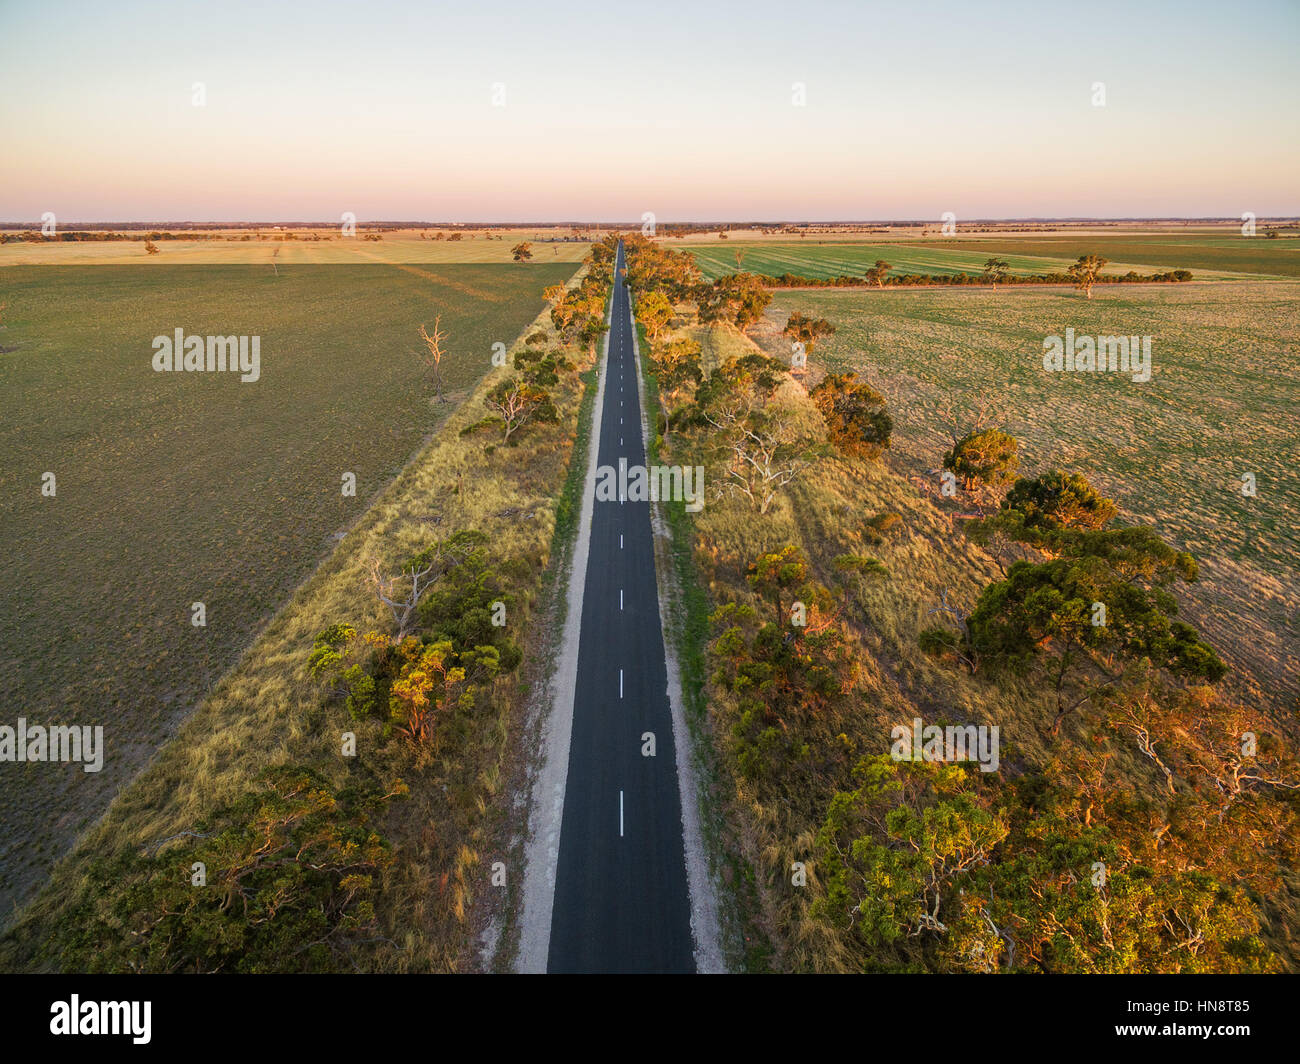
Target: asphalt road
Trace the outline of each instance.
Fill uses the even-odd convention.
[[[559,847],[548,962],[550,972],[690,972],[695,971],[678,786],[648,502],[594,502],[580,634],[572,734]],[[645,464],[640,425],[640,403],[628,293],[618,274],[624,263],[619,245],[597,463],[617,470],[620,457],[631,467]],[[644,756],[645,733],[653,733],[656,756]]]

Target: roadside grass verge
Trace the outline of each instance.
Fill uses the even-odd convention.
[[[721,772],[709,716],[707,686],[710,600],[700,581],[694,558],[695,524],[682,499],[658,502],[658,511],[667,526],[666,551],[671,567],[664,637],[670,641],[678,664],[685,715],[699,782],[700,825],[714,883],[718,891],[721,943],[728,971],[767,971],[768,963],[765,937],[749,932],[749,914],[756,911],[753,872],[725,836],[728,830],[724,807],[730,796],[725,792],[729,782]],[[643,324],[634,319],[650,438],[647,444],[647,464],[672,464],[674,457],[659,430],[660,400],[657,375],[646,353],[650,348]],[[713,336],[720,341],[725,330],[699,327],[690,334],[703,345]]]

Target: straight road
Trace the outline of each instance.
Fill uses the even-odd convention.
[[[549,945],[548,972],[691,972],[695,970],[679,790],[658,601],[649,502],[594,502],[587,573],[582,608],[574,708]],[[631,467],[645,464],[629,294],[619,275],[625,261],[621,243],[617,255],[597,464],[618,469],[620,457]],[[648,732],[653,736],[655,756],[644,756]]]

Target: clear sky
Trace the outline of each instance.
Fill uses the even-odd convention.
[[[336,220],[349,209],[361,220],[632,220],[651,210],[660,220],[851,219],[981,217],[1297,215],[1300,203],[1300,0],[1066,2],[949,0],[593,3],[462,0],[456,3],[242,1],[77,3],[61,0],[0,0],[0,220],[29,220],[53,210],[60,220]],[[205,84],[206,106],[193,106],[194,82]],[[1105,106],[1093,106],[1095,81],[1105,84]],[[794,83],[804,83],[806,106],[794,106]]]

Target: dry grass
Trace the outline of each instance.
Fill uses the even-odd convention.
[[[544,232],[528,229],[506,229],[487,232],[463,232],[461,240],[432,240],[438,230],[427,230],[429,237],[422,239],[418,230],[400,230],[383,233],[381,241],[364,240],[364,226],[359,226],[356,237],[343,238],[337,230],[297,231],[295,237],[265,229],[248,234],[223,232],[156,241],[159,253],[151,256],[143,250],[144,233],[136,233],[131,240],[92,242],[8,242],[0,246],[0,267],[43,265],[118,265],[147,263],[152,267],[195,264],[265,264],[268,268],[273,259],[279,267],[306,264],[342,264],[374,258],[391,263],[451,264],[456,263],[512,263],[512,247],[522,241],[532,242],[533,264],[581,262],[590,245],[589,240],[556,240],[556,236],[573,236],[566,231]]]
[[[0,913],[27,896],[54,862],[168,739],[281,606],[489,368],[493,342],[509,343],[542,306],[542,288],[572,275],[571,266],[304,266],[268,268],[139,264],[131,267],[17,267],[0,270],[0,303],[7,304],[0,342],[0,533],[11,554],[0,578],[0,706],[9,725],[22,713],[33,723],[104,725],[109,752],[102,772],[87,775],[76,766],[12,764],[0,780],[6,831],[0,842]],[[180,326],[189,334],[260,336],[261,379],[243,384],[235,374],[163,374],[151,370],[152,337]],[[417,358],[419,325],[439,315],[450,337],[442,371],[451,402],[438,402]],[[44,470],[57,473],[57,497],[39,493]],[[199,600],[206,606],[206,627],[190,625],[190,605]],[[356,494],[342,495],[342,472],[356,474]]]
[[[1031,471],[1057,464],[1085,471],[1122,502],[1129,520],[1151,520],[1164,535],[1202,555],[1203,577],[1186,610],[1237,665],[1244,690],[1260,698],[1295,690],[1295,629],[1287,627],[1296,605],[1282,573],[1295,570],[1295,484],[1282,479],[1295,443],[1282,408],[1294,409],[1295,295],[1270,287],[1160,294],[1116,306],[1036,292],[1025,304],[993,302],[981,293],[903,293],[865,299],[842,293],[780,293],[755,337],[770,354],[789,354],[780,330],[791,310],[828,317],[840,330],[811,360],[824,368],[856,368],[887,394],[896,424],[893,448],[877,464],[821,460],[760,520],[741,500],[714,500],[694,521],[698,577],[714,604],[741,600],[768,611],[744,582],[744,566],[760,553],[794,543],[804,549],[818,579],[839,592],[839,615],[858,666],[860,699],[824,727],[823,746],[843,745],[843,763],[888,751],[890,726],[919,716],[928,722],[996,725],[1001,729],[1002,773],[1010,777],[1047,761],[1054,708],[1047,693],[1013,676],[991,682],[930,659],[917,648],[918,632],[935,624],[940,595],[967,609],[1000,572],[994,559],[966,539],[957,514],[970,504],[942,499],[930,471],[938,465],[944,407],[967,414],[990,392],[1008,397],[1013,415],[1008,427],[1025,441]],[[733,846],[756,875],[759,903],[748,919],[773,944],[772,968],[842,972],[857,965],[841,938],[807,913],[822,889],[811,862],[807,890],[790,886],[790,862],[809,860],[826,795],[809,795],[795,770],[784,793],[767,799],[733,772],[721,790]],[[1043,326],[1071,321],[1079,331],[1119,315],[1142,315],[1143,329],[1170,339],[1155,348],[1160,375],[1147,392],[1130,393],[1116,382],[1040,380],[1022,366],[1024,345],[1032,338],[1040,367]],[[1227,478],[1240,460],[1259,470],[1267,514],[1242,515]],[[708,692],[713,738],[728,766],[734,706],[728,694],[711,685]],[[837,573],[830,561],[845,552],[876,557],[889,568],[887,577]],[[1290,901],[1280,899],[1269,940],[1295,965]],[[1213,552],[1245,529],[1254,523],[1251,556],[1221,561]],[[1112,767],[1125,778],[1145,780],[1148,767],[1134,749],[1121,748]],[[862,526],[883,511],[900,514],[901,523],[879,543]],[[710,336],[708,350],[754,348],[734,331],[728,340]],[[1079,721],[1066,721],[1060,742],[1077,741]],[[1205,608],[1208,598],[1228,611],[1221,621]]]
[[[54,871],[49,884],[20,918],[4,944],[0,962],[5,969],[49,966],[41,947],[70,905],[83,898],[85,870],[90,860],[167,837],[245,792],[263,767],[284,763],[310,764],[337,783],[360,769],[404,777],[411,796],[390,811],[383,831],[397,845],[398,861],[378,903],[384,939],[356,963],[366,969],[392,971],[454,971],[464,958],[466,913],[484,869],[476,846],[498,816],[499,768],[518,681],[500,680],[491,712],[454,743],[418,759],[395,740],[383,740],[379,722],[355,722],[337,705],[323,705],[321,690],[305,674],[314,634],[337,620],[384,629],[387,619],[364,589],[364,558],[375,555],[392,564],[463,528],[487,533],[493,562],[526,574],[515,583],[521,599],[508,621],[520,643],[549,553],[557,500],[572,446],[582,389],[576,373],[567,375],[555,393],[561,423],[521,433],[518,447],[494,448],[491,434],[458,435],[461,429],[485,417],[482,397],[506,369],[489,374],[296,594],[214,692]],[[340,757],[340,734],[356,731],[359,756],[351,763]],[[545,313],[523,334],[551,327]]]
[[[1300,691],[1300,595],[1295,578],[1300,562],[1300,484],[1293,473],[1300,463],[1300,440],[1293,428],[1300,399],[1300,283],[1276,282],[1134,292],[1098,291],[1090,302],[1073,293],[1019,292],[1012,298],[985,292],[877,293],[868,298],[847,293],[778,293],[755,337],[771,353],[789,352],[779,331],[792,310],[828,318],[839,331],[816,349],[810,383],[824,370],[856,369],[888,397],[896,427],[890,462],[902,473],[929,480],[949,442],[946,419],[968,418],[990,398],[1005,428],[1022,441],[1022,468],[1030,475],[1053,467],[1082,472],[1120,504],[1124,520],[1153,525],[1165,538],[1199,557],[1202,578],[1182,594],[1188,616],[1235,668],[1227,685],[1248,704],[1262,703],[1289,714]],[[1145,385],[1114,374],[1053,374],[1042,371],[1042,338],[1069,325],[1083,336],[1120,332],[1152,335],[1153,377]],[[1241,495],[1241,473],[1256,474],[1258,497]]]

